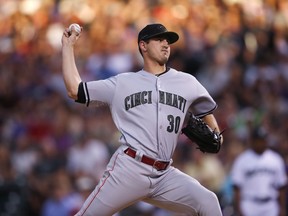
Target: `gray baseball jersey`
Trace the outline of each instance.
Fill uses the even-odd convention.
[[[202,186],[193,178],[181,172],[172,166],[164,170],[159,171],[139,161],[143,155],[163,161],[170,161],[177,144],[177,140],[179,135],[188,109],[190,108],[195,116],[204,116],[212,112],[216,107],[216,103],[205,89],[193,75],[170,69],[159,76],[154,75],[143,70],[136,72],[123,73],[105,80],[92,81],[83,83],[82,98],[77,100],[88,105],[92,103],[105,103],[109,105],[116,126],[122,135],[120,141],[123,145],[114,153],[101,180],[76,216],[89,215],[111,215],[136,201],[143,200],[160,207],[185,213],[189,215],[209,215],[217,216],[222,215],[215,194],[209,191]],[[130,157],[123,153],[127,147],[135,150],[139,160]],[[209,203],[205,208],[200,204]],[[214,200],[214,202],[208,202],[207,200]]]
[[[106,80],[87,82],[85,90],[86,94],[86,102],[100,101],[109,104],[114,121],[117,127],[122,135],[121,142],[129,145],[151,156],[164,160],[170,160],[174,151],[184,118],[188,108],[192,103],[192,110],[195,115],[204,115],[214,110],[217,105],[203,86],[194,77],[189,74],[170,69],[169,71],[163,74],[158,77],[142,70],[136,73],[123,73]]]

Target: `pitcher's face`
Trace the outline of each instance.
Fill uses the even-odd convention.
[[[160,37],[156,37],[158,38],[153,38],[146,42],[146,47],[147,57],[161,65],[165,65],[167,62],[169,58],[170,54],[170,47],[169,42],[166,38]]]

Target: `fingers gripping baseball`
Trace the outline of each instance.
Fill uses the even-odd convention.
[[[81,33],[82,29],[82,27],[78,24],[75,23],[71,24],[68,28],[68,33],[71,35],[75,33],[77,36]]]
[[[82,30],[83,28],[79,25],[75,23],[74,23],[69,26],[69,27],[64,30],[62,38],[62,44],[65,45],[71,45],[73,46],[80,37],[82,32]]]

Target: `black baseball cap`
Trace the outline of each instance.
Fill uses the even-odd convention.
[[[179,35],[177,33],[170,31],[167,30],[166,27],[161,24],[149,24],[140,31],[138,35],[138,44],[141,40],[145,41],[155,37],[162,36],[166,38],[169,42],[169,44],[173,44],[174,43],[179,39]]]
[[[258,127],[253,129],[252,130],[252,137],[255,139],[263,139],[267,138],[268,134],[266,130],[267,129],[265,129],[262,127]]]

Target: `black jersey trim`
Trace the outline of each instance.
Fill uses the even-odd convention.
[[[166,67],[165,71],[159,74],[154,75],[158,77],[166,73],[170,70],[170,67]]]
[[[78,86],[77,98],[78,99],[74,101],[80,103],[86,104],[84,103],[86,103],[85,90],[84,92],[83,82],[80,82]]]
[[[80,103],[85,104],[85,102],[87,106],[89,106],[90,100],[90,99],[88,91],[87,84],[86,82],[80,82],[78,88],[77,96],[77,100],[74,101]]]

